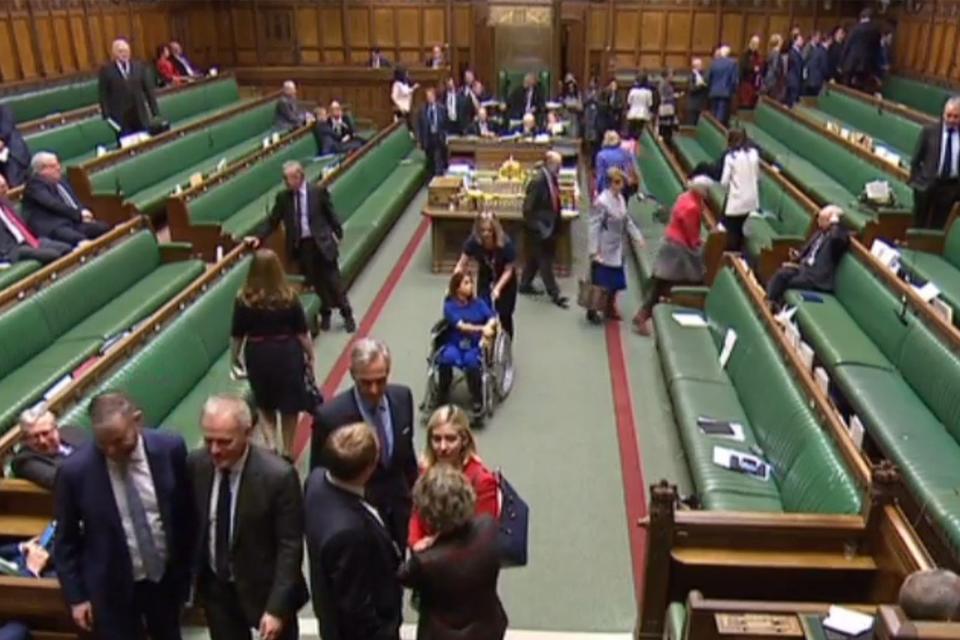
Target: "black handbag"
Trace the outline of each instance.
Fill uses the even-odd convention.
[[[499,540],[502,566],[509,567],[526,566],[528,558],[529,507],[515,489],[498,470],[497,477],[501,498],[499,524]]]

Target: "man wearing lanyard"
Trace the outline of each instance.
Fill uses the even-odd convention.
[[[417,129],[419,145],[425,152],[428,176],[444,175],[447,165],[447,148],[446,133],[448,129],[448,116],[446,108],[436,101],[436,89],[428,88],[425,92],[426,103],[420,112]]]
[[[914,190],[914,213],[916,226],[934,229],[943,229],[953,208],[960,200],[960,96],[953,96],[945,103],[941,122],[924,127],[912,161],[910,183]]]

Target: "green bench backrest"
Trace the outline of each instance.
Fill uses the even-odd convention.
[[[914,151],[922,128],[920,124],[893,113],[880,111],[874,105],[828,88],[819,96],[817,106],[825,113],[849,124],[877,139],[895,147],[893,151],[910,154]]]
[[[222,108],[232,103],[240,100],[239,89],[235,78],[230,77],[181,90],[158,98],[158,105],[161,117],[172,123],[180,121],[210,110]]]
[[[896,363],[909,329],[900,319],[899,315],[902,305],[895,295],[885,286],[854,256],[848,254],[841,261],[835,277],[835,295],[852,318],[891,362]]]
[[[721,157],[728,147],[724,133],[706,118],[700,118],[696,128],[696,139],[711,158],[715,160]]]
[[[956,223],[951,225],[950,229],[945,238],[945,242],[943,254],[944,258],[955,267],[960,269],[960,223]]]
[[[784,508],[789,512],[824,513],[859,513],[861,494],[829,435],[824,433],[805,395],[798,388],[735,275],[727,267],[719,273],[706,299],[706,312],[719,348],[728,327],[737,332],[737,342],[726,368],[766,459],[772,464]]]
[[[883,83],[882,94],[886,99],[901,103],[907,106],[938,118],[942,115],[943,106],[952,93],[945,88],[915,80],[902,76],[889,76]]]
[[[670,208],[683,190],[683,186],[649,131],[645,129],[640,139],[640,150],[638,160],[641,177],[647,191],[656,198],[663,207]]]
[[[123,193],[129,196],[155,184],[189,167],[228,149],[248,139],[263,135],[274,125],[275,104],[267,103],[233,116],[206,128],[199,130],[108,167],[90,176],[94,192],[113,192],[118,185]],[[211,166],[205,169],[212,171],[215,167]]]
[[[49,151],[55,153],[63,163],[68,163],[71,159],[78,158],[95,150],[99,144],[107,148],[115,148],[117,141],[116,134],[106,121],[99,117],[95,117],[43,131],[24,138],[32,155],[40,151]]]
[[[50,115],[90,106],[98,103],[98,80],[94,78],[88,80],[45,88],[0,98],[0,103],[10,106],[17,124],[41,118]]]
[[[413,144],[406,129],[400,128],[395,130],[342,174],[334,180],[330,190],[333,205],[341,221],[346,221],[381,183],[385,180],[396,167],[412,150]]]
[[[301,159],[317,154],[317,149],[314,135],[307,135],[279,152],[243,171],[238,175],[211,189],[190,202],[188,208],[191,222],[221,222],[228,219],[254,199],[281,184],[283,163],[291,159]]]
[[[894,191],[899,205],[908,208],[912,207],[913,199],[912,190],[904,183],[838,144],[826,138],[823,134],[803,125],[798,124],[789,116],[766,104],[762,104],[755,110],[755,123],[762,129],[808,161],[814,164],[842,185],[854,196],[859,196],[863,191],[865,183],[878,179],[886,180]]]
[[[134,356],[123,366],[87,394],[87,398],[109,389],[118,389],[126,392],[134,398],[144,413],[145,424],[151,427],[162,426],[164,419],[197,384],[228,346],[234,301],[237,293],[245,278],[250,262],[249,257],[234,268],[168,326],[142,351]],[[86,402],[76,405],[62,420],[66,423],[89,427]]]
[[[11,309],[0,314],[0,378],[5,377],[52,344],[57,336],[52,332],[45,313],[35,299],[28,299],[17,304]]]
[[[901,374],[913,390],[923,401],[926,406],[940,421],[955,440],[960,444],[960,396],[957,392],[957,383],[960,378],[960,358],[956,352],[922,322],[914,319],[903,343],[899,359],[895,361]]]
[[[764,212],[772,215],[768,220],[771,226],[780,234],[805,236],[810,227],[812,220],[805,207],[782,187],[777,181],[765,172],[762,172],[759,183],[761,208]]]

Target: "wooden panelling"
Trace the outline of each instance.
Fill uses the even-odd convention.
[[[960,32],[960,0],[930,0],[919,4],[919,11],[910,11],[901,6],[893,15],[896,24],[893,62],[896,70],[912,75],[922,76],[926,79],[956,83],[960,78]]]
[[[443,9],[431,8],[422,9],[424,29],[424,44],[431,46],[445,44],[447,40],[446,35],[446,14]]]
[[[717,17],[716,13],[701,13],[699,12],[694,14],[693,21],[691,49],[691,53],[695,55],[701,55],[706,54],[714,50],[718,43],[718,30]]]

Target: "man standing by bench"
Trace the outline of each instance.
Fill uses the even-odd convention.
[[[955,96],[946,101],[941,122],[925,126],[921,133],[911,165],[910,183],[914,190],[914,208],[915,224],[919,227],[934,229],[943,229],[954,205],[960,201],[960,96]]]
[[[133,133],[147,130],[159,111],[155,95],[155,84],[152,74],[146,70],[140,62],[131,60],[130,45],[124,39],[116,39],[112,45],[112,60],[101,68],[99,74],[99,99],[102,117],[111,121],[118,129],[118,136],[122,137]]]
[[[339,255],[338,246],[343,237],[343,229],[334,210],[330,195],[326,188],[308,183],[302,165],[294,160],[283,164],[283,173],[286,189],[278,193],[270,216],[258,229],[253,243],[257,245],[269,236],[282,221],[285,230],[287,255],[296,260],[308,284],[314,288],[321,300],[320,315],[320,330],[330,330],[332,310],[338,308],[343,319],[345,331],[352,333],[357,329],[349,302],[345,293],[338,261]]]

